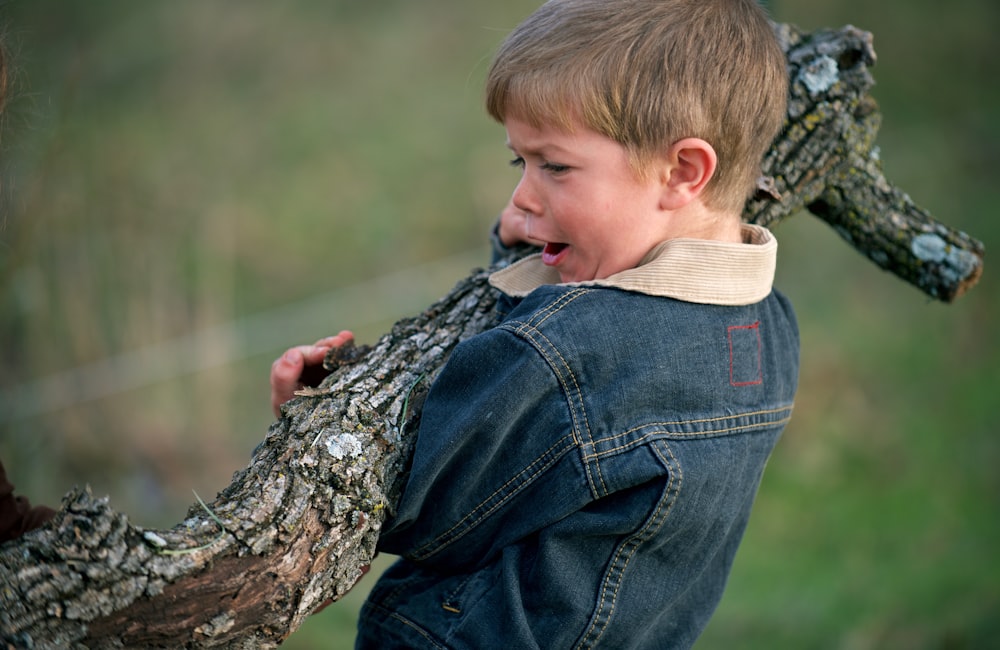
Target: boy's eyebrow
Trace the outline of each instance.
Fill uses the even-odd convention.
[[[504,143],[509,150],[520,155],[531,155],[544,156],[549,153],[560,155],[565,155],[570,152],[556,144],[544,143],[539,146],[533,148],[529,146],[519,150],[508,140]]]

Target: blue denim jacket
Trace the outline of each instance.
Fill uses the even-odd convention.
[[[377,582],[360,614],[358,648],[686,648],[692,645],[718,603],[768,457],[790,415],[797,379],[799,333],[787,299],[771,289],[767,269],[751,276],[752,289],[731,289],[746,284],[741,256],[700,241],[681,251],[655,251],[650,269],[660,267],[662,291],[632,276],[594,283],[511,289],[533,273],[514,268],[496,283],[512,293],[501,300],[496,327],[459,345],[437,378],[425,402],[410,476],[398,509],[380,537],[379,549],[402,556]],[[709,288],[678,300],[668,272],[698,275]],[[749,230],[747,249],[759,258],[763,244],[776,247],[768,232]],[[699,271],[707,251],[716,264]]]

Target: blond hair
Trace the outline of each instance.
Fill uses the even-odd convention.
[[[536,126],[548,125],[570,130],[577,124],[613,139],[627,148],[638,173],[676,141],[690,136],[706,140],[717,150],[718,167],[704,194],[706,205],[740,212],[758,177],[761,160],[782,125],[785,115],[788,83],[785,58],[767,16],[755,0],[550,0],[518,26],[501,45],[489,70],[486,86],[486,108],[498,123],[514,116]]]

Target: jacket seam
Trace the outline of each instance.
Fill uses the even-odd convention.
[[[415,561],[423,560],[440,551],[460,539],[477,526],[479,522],[492,514],[506,503],[516,494],[524,489],[555,464],[574,446],[571,436],[563,436],[528,465],[514,475],[474,507],[468,514],[435,538],[406,556]],[[501,495],[504,496],[488,507],[487,505]],[[508,488],[516,484],[516,487],[508,492]]]
[[[658,429],[619,446],[594,453],[590,456],[598,456],[639,444],[651,438],[666,436],[687,438],[716,436],[741,431],[757,429],[766,429],[787,424],[791,418],[792,406],[778,408],[712,418],[645,423],[621,432],[601,439],[600,443],[606,444],[630,435],[643,429],[652,428]],[[687,425],[713,423],[735,420],[739,418],[787,413],[784,417],[777,419],[692,432],[675,429]]]
[[[448,650],[447,645],[442,645],[431,632],[407,617],[390,608],[377,603],[371,603],[374,607],[383,612],[389,617],[398,621],[405,626],[411,629],[422,637],[435,648],[442,650]]]
[[[560,294],[557,298],[535,312],[530,321],[523,323],[529,327],[538,328],[548,319],[563,309],[572,302],[592,291],[588,289],[576,289]]]
[[[517,332],[525,339],[529,341],[538,352],[545,359],[564,392],[573,424],[574,439],[580,448],[593,448],[593,438],[580,385],[571,366],[562,355],[558,349],[545,334],[535,328],[527,325]],[[584,469],[591,492],[595,497],[608,494],[609,492],[599,465],[595,464],[592,470],[590,463],[584,463]],[[588,456],[583,454],[584,459]]]
[[[575,377],[569,365],[547,337],[536,328],[527,323],[521,323],[514,333],[531,344],[534,349],[543,357],[570,403],[570,413],[573,423],[571,431],[574,441],[578,445],[582,444],[579,434],[585,428],[590,432],[584,415],[582,425],[573,401],[581,401],[579,387]],[[565,376],[566,372],[570,375],[573,385],[572,390]],[[549,347],[553,350],[558,362],[549,351]]]
[[[441,650],[448,650],[447,646],[442,645],[436,641],[436,639],[431,636],[430,632],[417,624],[413,621],[395,611],[391,611],[389,615],[404,625],[409,627],[425,639],[429,643]]]
[[[601,593],[593,615],[591,624],[575,647],[580,648],[592,647],[597,644],[609,626],[617,604],[617,600],[629,565],[641,546],[655,535],[662,527],[677,501],[683,482],[683,470],[667,442],[663,441],[663,447],[670,459],[665,458],[657,445],[652,445],[651,449],[668,469],[668,480],[654,511],[646,520],[640,528],[620,543],[602,582]],[[625,561],[616,569],[623,556]],[[611,602],[606,604],[610,596]],[[601,615],[606,609],[606,615]]]
[[[573,433],[576,444],[582,448],[593,448],[593,438],[580,385],[571,366],[559,350],[539,328],[547,320],[577,299],[591,292],[593,289],[574,289],[560,295],[544,307],[539,309],[529,321],[512,321],[504,324],[504,327],[511,329],[514,334],[529,342],[540,355],[544,358],[564,392],[573,424]],[[590,463],[583,462],[583,467],[591,493],[595,498],[609,493],[599,463],[594,463],[592,468]],[[582,452],[581,460],[588,456]]]

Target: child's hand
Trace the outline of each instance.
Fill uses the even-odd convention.
[[[325,356],[331,348],[339,347],[353,340],[353,332],[344,330],[334,336],[324,338],[311,345],[297,346],[289,349],[279,358],[273,362],[270,374],[271,400],[272,409],[276,417],[280,417],[280,406],[294,396],[295,392],[307,386],[316,386],[329,374],[322,365]]]
[[[545,242],[530,238],[530,230],[529,217],[522,211],[513,205],[511,200],[501,213],[499,222],[498,235],[504,246],[511,247],[521,242],[539,246]]]

